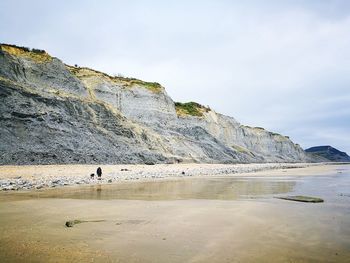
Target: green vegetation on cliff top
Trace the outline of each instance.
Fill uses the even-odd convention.
[[[195,102],[191,102],[185,103],[175,102],[175,106],[177,115],[180,116],[184,116],[189,115],[191,116],[202,117],[204,112],[208,112],[211,109],[200,104]]]
[[[86,77],[91,75],[86,73],[93,73],[99,75],[101,75],[107,78],[112,81],[117,82],[123,86],[128,87],[139,86],[147,89],[155,93],[161,93],[163,90],[163,88],[159,83],[155,82],[148,82],[144,81],[134,78],[119,76],[120,75],[112,76],[107,74],[87,67],[72,66],[66,65],[70,72],[74,74],[76,77],[81,78]]]
[[[52,60],[52,57],[44,50],[38,49],[34,49],[36,48],[31,49],[27,47],[19,46],[8,44],[4,44],[0,43],[0,49],[5,52],[13,56],[22,57],[33,60],[40,63],[44,62],[48,62]],[[105,73],[101,72],[88,68],[84,67],[70,66],[67,65],[68,69],[77,76],[80,70],[87,70],[92,71],[96,73],[101,74],[111,79],[111,80],[123,82],[124,85],[128,87],[132,87],[136,85],[143,87],[155,93],[160,93],[163,89],[159,83],[155,82],[148,82],[140,80],[135,78],[131,78],[119,76],[111,76]]]
[[[3,51],[13,56],[22,57],[33,60],[39,63],[48,62],[52,60],[52,58],[45,50],[37,49],[31,49],[27,47],[23,47],[14,45],[0,43],[0,47],[1,51]]]
[[[162,91],[162,87],[159,83],[155,82],[148,82],[140,80],[135,78],[119,77],[112,77],[115,79],[119,79],[128,82],[130,86],[138,85],[148,89],[149,90],[155,93],[159,93]]]
[[[241,128],[250,129],[248,130],[253,130],[261,132],[267,133],[276,138],[275,139],[275,140],[282,141],[288,140],[290,139],[289,136],[285,136],[278,133],[268,131],[261,127],[253,127],[246,125],[240,125]]]

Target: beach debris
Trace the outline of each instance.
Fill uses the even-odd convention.
[[[103,222],[107,220],[68,220],[70,221],[66,221],[65,226],[68,227],[72,227],[77,224],[92,222]]]
[[[185,172],[183,170],[181,174],[184,175],[185,175]]]
[[[304,202],[313,203],[320,203],[324,202],[324,200],[320,198],[316,197],[304,196],[299,195],[297,196],[288,196],[276,197],[274,198],[280,199],[292,201]]]
[[[130,170],[126,168],[122,168],[121,171],[128,171]]]
[[[84,222],[80,220],[69,220],[71,221],[66,221],[65,226],[68,227],[72,227],[76,224],[79,224]]]

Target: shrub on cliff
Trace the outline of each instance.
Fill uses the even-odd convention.
[[[185,103],[175,102],[175,106],[177,114],[180,115],[188,115],[200,117],[203,116],[203,113],[206,112],[210,111],[210,108],[208,108],[200,104],[195,102],[191,102]]]

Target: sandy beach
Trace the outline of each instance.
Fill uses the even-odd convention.
[[[125,180],[111,184],[96,184],[80,186],[59,187],[28,191],[1,191],[0,196],[0,256],[3,262],[219,262],[347,262],[350,256],[350,226],[349,185],[350,165],[319,165],[301,168],[289,169],[285,168],[238,174],[205,175],[189,177],[145,178],[148,180]],[[280,200],[273,197],[289,194],[302,194],[321,197],[326,201],[321,204],[310,204]],[[8,173],[12,176],[41,176],[50,167],[46,167],[19,170],[19,173]],[[85,222],[70,228],[65,226],[65,221],[74,219],[99,222]],[[174,167],[168,168],[176,172],[184,170],[190,173],[189,166]],[[136,171],[143,170],[141,166],[118,166]],[[114,167],[103,167],[107,174],[118,168]],[[83,173],[88,173],[94,166],[84,167]],[[68,167],[56,166],[59,174]],[[155,166],[145,168],[154,171],[161,168]],[[194,165],[198,170],[203,169],[203,165]],[[219,165],[215,165],[212,169],[224,169]],[[75,167],[72,171],[78,174],[79,168]],[[1,167],[3,178],[5,168]]]

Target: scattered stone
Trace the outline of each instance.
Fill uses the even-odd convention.
[[[23,178],[0,179],[0,191],[21,190],[21,189],[25,190],[47,188],[53,188],[67,185],[98,184],[110,183],[109,178],[113,182],[123,180],[155,179],[170,177],[180,177],[203,176],[201,175],[212,176],[226,174],[232,174],[246,172],[244,173],[274,169],[287,169],[299,167],[305,167],[312,166],[309,164],[251,164],[247,165],[232,165],[223,167],[202,167],[198,166],[186,171],[183,167],[170,167],[160,171],[152,169],[145,169],[141,170],[137,168],[133,169],[122,168],[123,171],[129,171],[120,177],[120,173],[110,173],[106,179],[98,178],[95,172],[93,177],[100,180],[95,181],[83,174],[81,176],[73,177],[66,177],[63,175],[58,175],[54,177],[38,176],[34,176]]]
[[[103,222],[107,220],[89,220],[91,221],[83,220],[68,220],[70,221],[66,221],[65,226],[68,227],[72,227],[77,224],[85,223],[90,222]]]
[[[294,201],[302,202],[315,203],[320,203],[324,202],[324,200],[320,198],[316,197],[302,196],[287,196],[285,197],[274,197],[276,198],[285,200]]]
[[[122,167],[121,171],[129,171],[129,169],[123,168]]]
[[[110,179],[109,178],[108,183],[112,183],[112,179]]]
[[[66,221],[65,225],[67,226],[65,227],[72,227],[77,224],[83,223],[85,221],[77,220],[73,220],[69,221]]]
[[[10,184],[9,181],[5,180],[2,180],[1,184],[2,186],[6,186]]]

